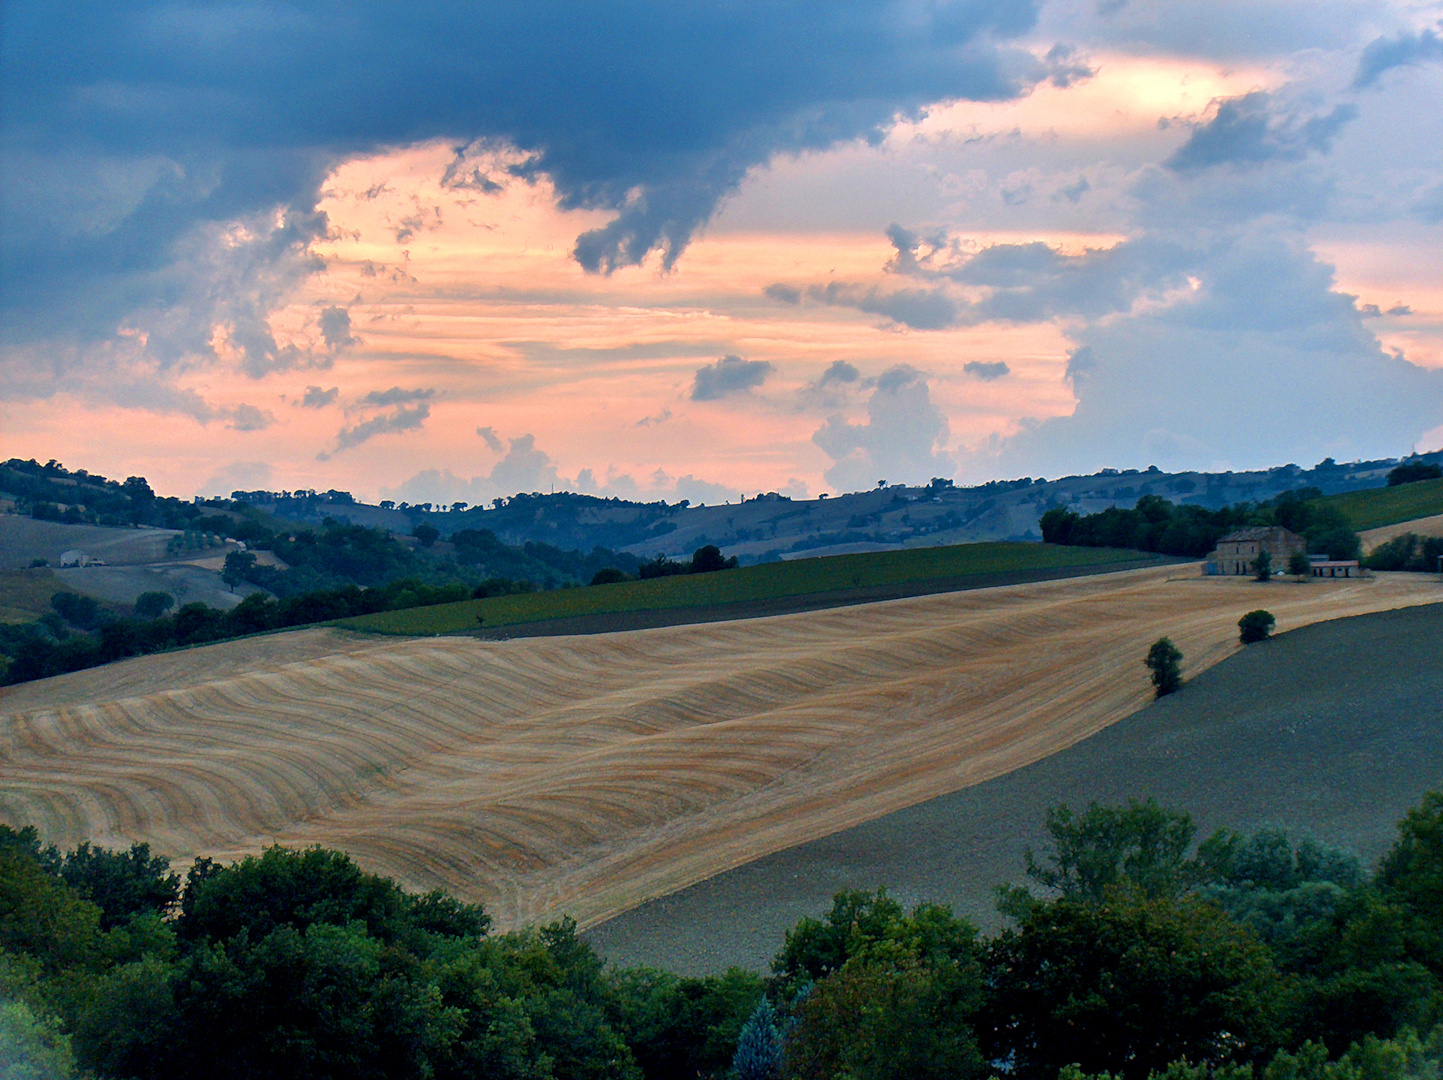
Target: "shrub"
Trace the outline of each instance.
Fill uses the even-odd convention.
[[[1255,573],[1255,581],[1266,582],[1271,579],[1271,569],[1272,561],[1271,554],[1265,550],[1260,550],[1252,565]]]
[[[1180,689],[1182,682],[1180,663],[1183,653],[1166,637],[1162,637],[1155,642],[1150,649],[1145,660],[1145,665],[1150,669],[1156,697],[1161,697]]]
[[[1288,572],[1301,580],[1311,575],[1311,561],[1304,552],[1295,552],[1289,557]]]
[[[1259,609],[1247,613],[1238,622],[1241,643],[1245,645],[1269,639],[1275,624],[1275,617],[1266,610]]]
[[[593,576],[590,582],[591,586],[618,583],[630,580],[629,576],[621,570],[614,567],[606,567],[597,571]]]

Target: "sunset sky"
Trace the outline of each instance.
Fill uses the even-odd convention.
[[[1389,456],[1443,447],[1443,3],[1349,0],[965,0],[954,2],[230,4],[5,4],[0,156],[0,457],[52,458],[184,496],[243,488],[347,488],[362,497],[476,502],[525,489],[713,502],[768,489],[804,496],[947,475],[963,482],[1134,467],[1225,469]]]

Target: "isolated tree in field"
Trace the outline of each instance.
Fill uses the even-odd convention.
[[[1157,698],[1174,692],[1182,686],[1182,680],[1180,664],[1182,653],[1167,637],[1162,637],[1153,644],[1146,657],[1145,664],[1152,672],[1151,676]]]
[[[1265,640],[1269,638],[1275,625],[1275,617],[1266,610],[1259,609],[1247,613],[1238,622],[1241,643],[1245,645]]]
[[[1262,582],[1270,581],[1272,560],[1271,555],[1266,549],[1261,549],[1252,564],[1255,575],[1255,580]]]
[[[226,555],[221,575],[224,582],[233,590],[246,581],[255,568],[257,561],[257,555],[249,552],[231,552]]]
[[[423,522],[413,528],[411,535],[417,539],[422,547],[429,548],[434,544],[439,537],[439,531],[434,526]]]
[[[688,569],[690,573],[703,573],[714,572],[736,567],[738,562],[735,556],[730,558],[724,557],[718,546],[708,544],[697,549],[694,553]]]
[[[1311,574],[1311,561],[1304,552],[1295,552],[1289,557],[1288,572],[1301,582]]]

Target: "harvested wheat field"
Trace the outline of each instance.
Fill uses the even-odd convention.
[[[1365,553],[1371,552],[1379,546],[1400,536],[1411,533],[1424,537],[1436,537],[1443,536],[1443,514],[1410,520],[1365,531],[1359,534],[1360,542]]]
[[[1193,567],[1173,567],[924,597],[820,612],[595,636],[484,642],[465,637],[364,643],[316,630],[258,640],[247,655],[220,645],[31,684],[0,695],[0,819],[34,823],[54,843],[146,841],[178,861],[198,854],[231,857],[274,843],[332,845],[418,889],[439,885],[486,904],[503,928],[569,912],[585,925],[761,856],[1009,772],[1067,747],[1146,704],[1151,692],[1140,660],[1155,637],[1168,633],[1184,651],[1189,676],[1235,652],[1239,615],[1265,605],[1283,630],[1326,619],[1437,601],[1439,584],[1418,574],[1299,585],[1189,576]]]

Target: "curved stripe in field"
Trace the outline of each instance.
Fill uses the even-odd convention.
[[[1141,659],[1156,636],[1173,636],[1193,673],[1235,651],[1239,615],[1266,604],[1279,627],[1443,599],[1437,583],[1418,575],[1297,585],[1186,577],[1189,568],[1172,567],[903,600],[771,618],[582,637],[483,642],[467,638],[363,642],[315,630],[152,657],[21,687],[0,695],[0,818],[38,824],[47,839],[69,846],[85,838],[115,846],[142,839],[180,861],[194,855],[235,856],[273,843],[333,845],[417,889],[440,886],[485,903],[503,927],[569,912],[585,925],[759,856],[1016,769],[1082,739],[1145,703],[1150,691]]]

